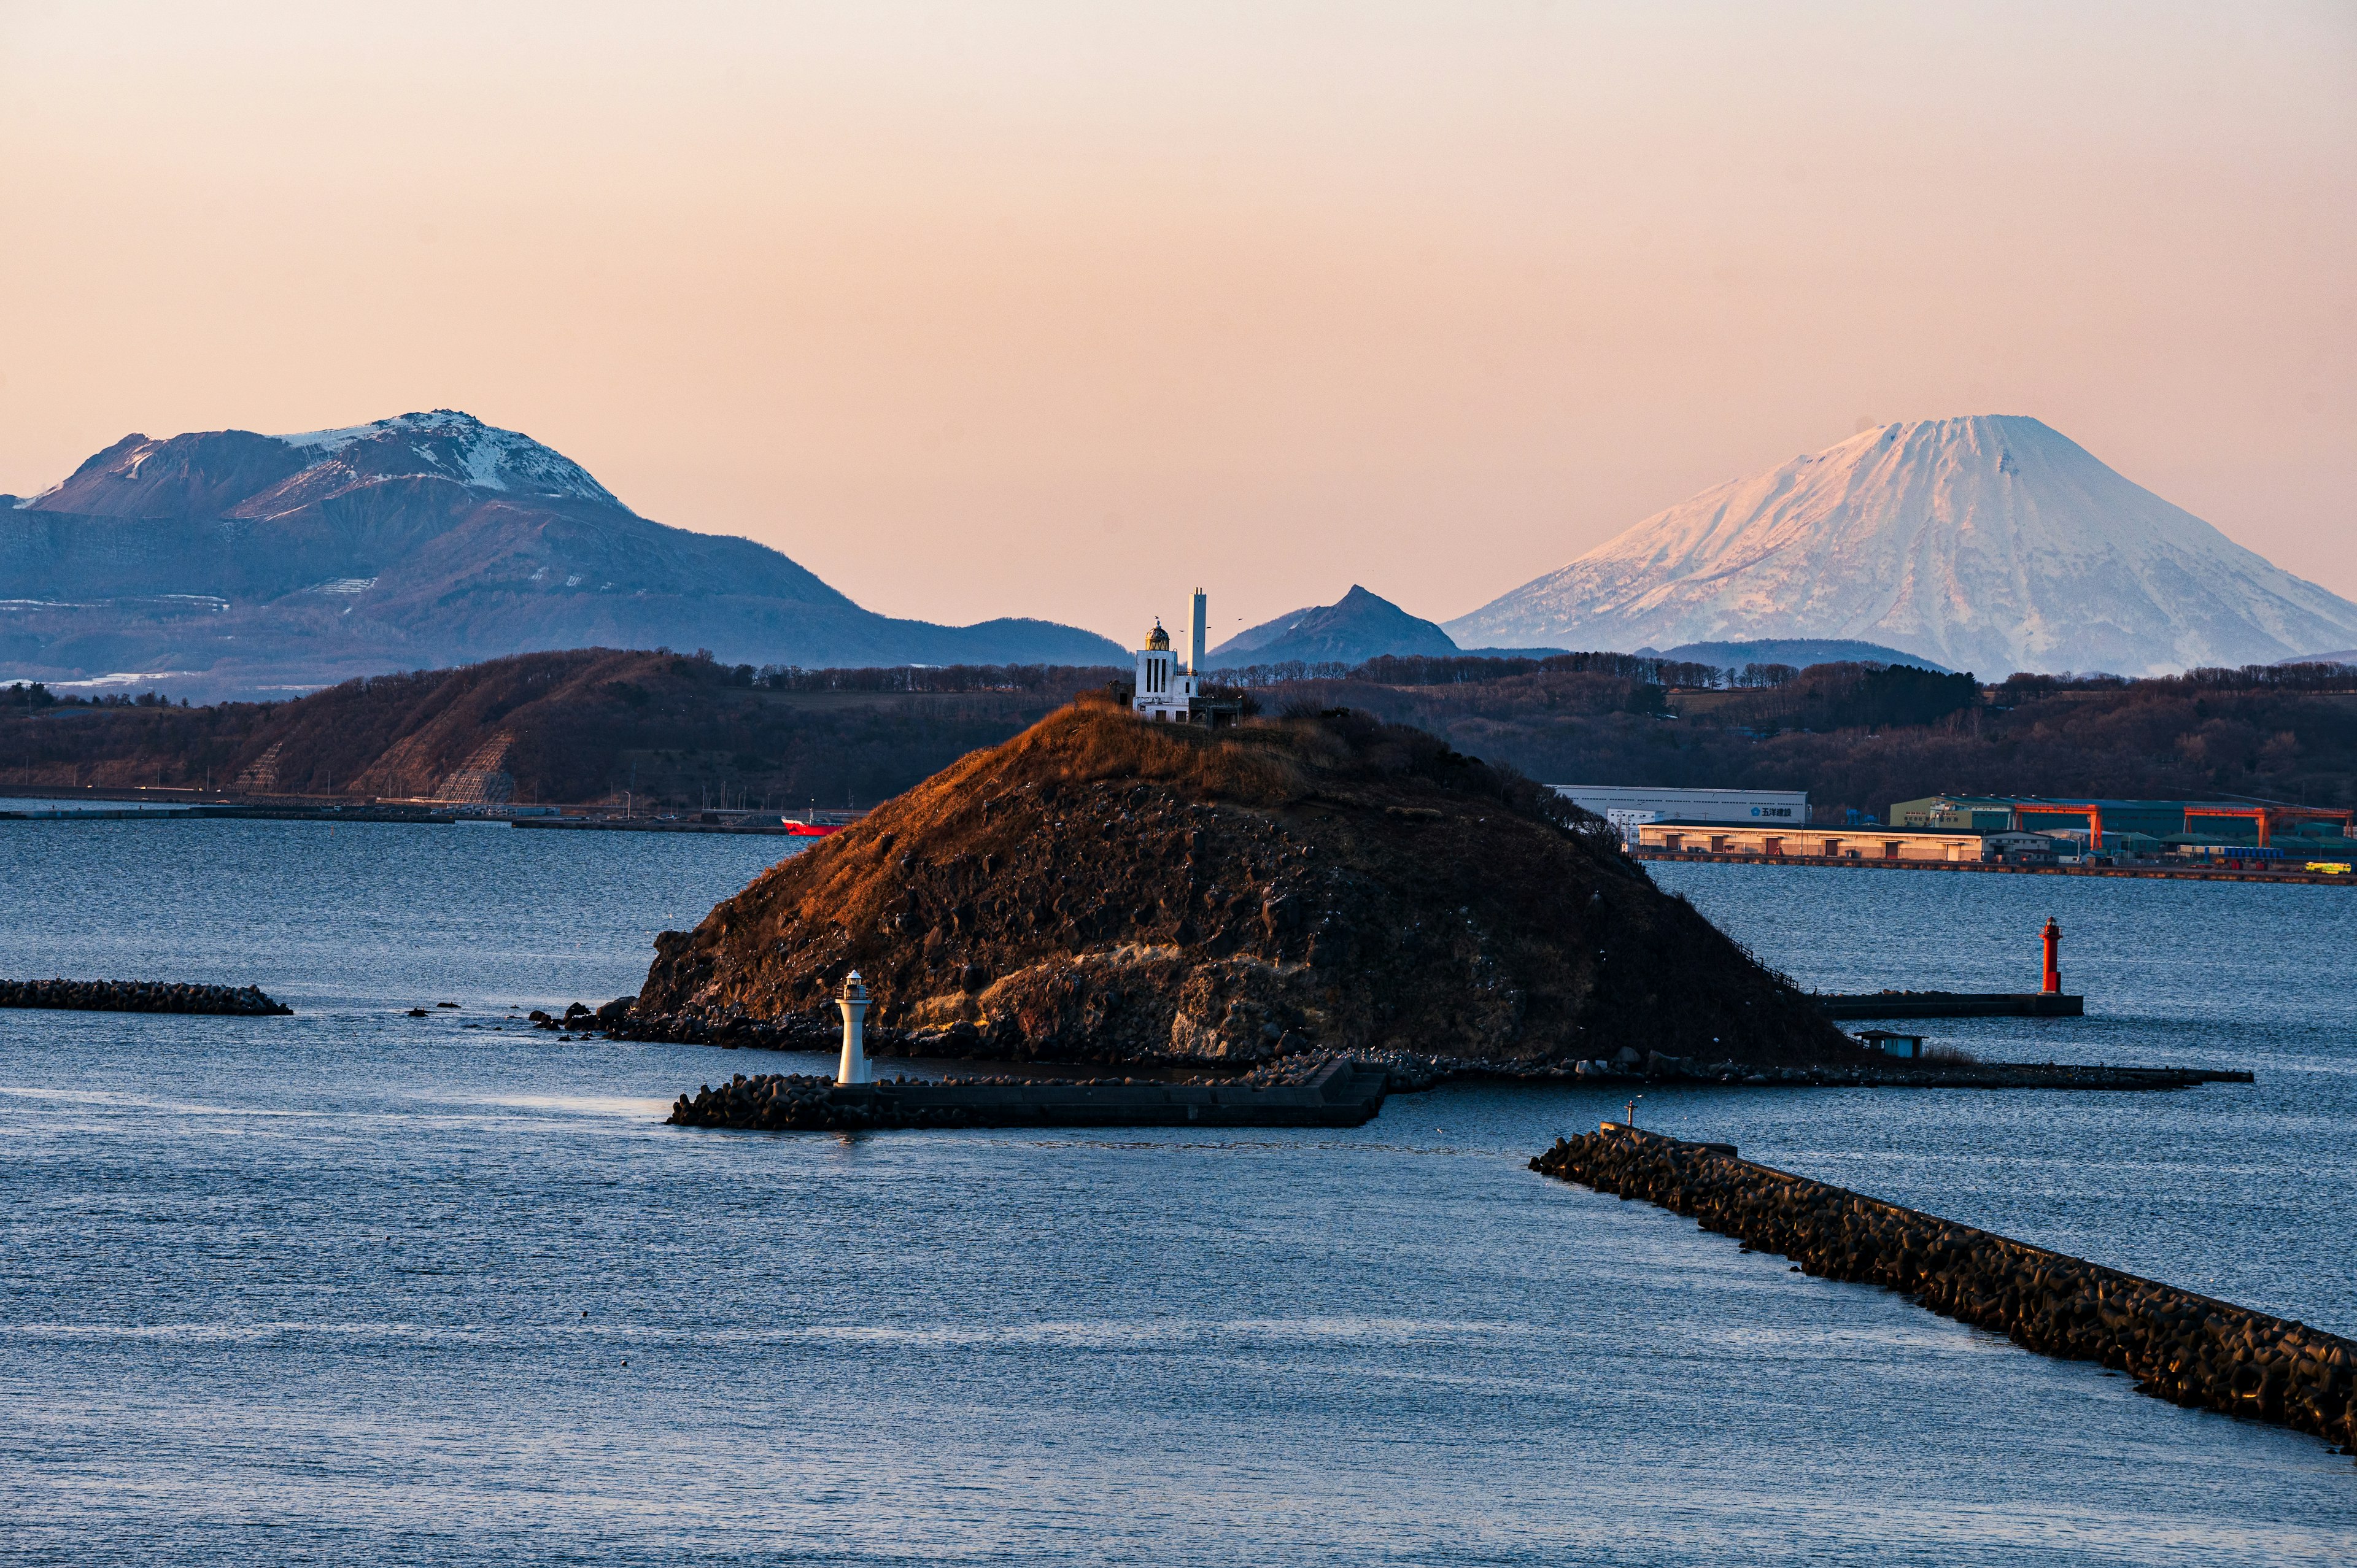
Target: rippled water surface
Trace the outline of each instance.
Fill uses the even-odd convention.
[[[2093,1367],[2049,1362],[1872,1289],[1810,1279],[1660,1210],[1540,1180],[1523,1164],[1549,1138],[1619,1108],[1598,1091],[1466,1086],[1394,1100],[1373,1124],[1340,1133],[890,1133],[858,1140],[671,1130],[659,1118],[679,1090],[780,1058],[495,1030],[511,1009],[634,991],[653,930],[690,923],[779,852],[778,840],[350,823],[0,822],[0,972],[261,983],[298,1015],[257,1021],[0,1011],[0,1559],[70,1562],[2169,1563],[2345,1563],[2357,1532],[2357,1467],[2312,1439],[2158,1404]],[[1774,963],[1824,989],[2034,984],[2036,925],[2055,913],[2089,1019],[1930,1026],[1987,1057],[2247,1065],[2259,1082],[2170,1095],[1654,1091],[1641,1121],[1731,1139],[1770,1162],[2346,1332],[2357,1331],[2357,1007],[2342,977],[2357,893],[2337,889],[1682,865],[1656,869]]]

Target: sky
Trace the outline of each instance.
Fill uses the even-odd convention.
[[[0,4],[0,491],[34,494],[128,431],[301,431],[453,406],[561,449],[646,517],[771,543],[874,610],[952,622],[1032,614],[1132,639],[1206,586],[1215,636],[1363,585],[1436,620],[1463,614],[1705,487],[1832,445],[1869,422],[1990,413],[2031,414],[2289,570],[2357,596],[2357,5],[1567,4],[1532,0],[1104,3],[157,5]]]

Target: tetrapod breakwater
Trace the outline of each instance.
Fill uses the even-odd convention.
[[[254,1016],[292,1015],[293,1010],[251,985],[242,987],[175,983],[52,979],[44,981],[0,981],[0,1007]]]
[[[1884,1285],[1942,1315],[2005,1335],[2024,1348],[2060,1359],[2092,1360],[2135,1377],[2139,1391],[2182,1406],[2209,1409],[2309,1433],[2357,1453],[2357,1341],[1739,1159],[1730,1145],[1692,1143],[1608,1122],[1596,1133],[1562,1140],[1530,1163],[1541,1174],[1695,1216],[1704,1229],[1738,1238],[1750,1250],[1781,1253],[1812,1275]]]

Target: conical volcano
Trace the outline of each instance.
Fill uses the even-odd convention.
[[[944,771],[819,846],[778,865],[688,933],[665,933],[636,1010],[643,1016],[803,1021],[814,1040],[831,1027],[833,993],[856,968],[878,1001],[870,1023],[930,1054],[1067,1060],[1254,1060],[1314,1048],[1387,1049],[1528,1066],[1617,1056],[1624,1048],[1707,1059],[1802,1062],[1839,1056],[1846,1043],[1813,1006],[1625,857],[1607,827],[1531,782],[1460,755],[1427,734],[1341,712],[1212,730],[1146,724],[1111,705],[1082,703]]]
[[[2126,478],[2075,443],[2032,417],[1977,416],[1889,424],[1749,478],[1722,485],[1648,519],[1563,567],[1445,627],[1460,644],[1514,643],[1616,650],[1774,638],[1849,638],[1884,644],[1991,679],[2019,670],[2163,673],[2191,667],[2272,661],[2357,641],[2357,605],[2280,569],[2200,519]]]

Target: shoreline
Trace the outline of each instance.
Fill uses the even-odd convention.
[[[1389,1093],[1415,1093],[1454,1081],[1800,1089],[1943,1089],[2151,1091],[2256,1081],[2250,1070],[2055,1063],[1913,1062],[1861,1052],[1859,1060],[1802,1065],[1699,1060],[1626,1048],[1613,1060],[1503,1062],[1437,1054],[1344,1048],[1250,1060],[1177,1056],[1033,1058],[974,1056],[961,1048],[981,1041],[977,1031],[915,1035],[872,1025],[866,1034],[867,1050],[877,1060],[946,1061],[1023,1070],[1088,1068],[1204,1074],[1204,1081],[1232,1081],[1256,1074],[1297,1071],[1342,1058],[1387,1074]],[[821,1018],[792,1015],[776,1020],[690,1015],[636,1015],[626,998],[566,1015],[566,1026],[624,1040],[832,1055],[840,1045],[837,1028]]]
[[[1820,867],[1839,869],[2020,875],[2099,878],[2158,879],[2357,886],[2357,875],[2300,871],[2214,870],[2183,867],[2024,865],[1990,862],[1916,861],[1798,855],[1767,855],[1631,848],[1627,853],[1635,860],[1679,863]]]
[[[0,799],[0,822],[254,821],[388,823],[446,826],[462,822],[501,823],[517,829],[716,834],[799,838],[813,842],[827,835],[777,822],[760,824],[734,821],[703,822],[681,818],[522,816],[466,809],[352,803],[344,805],[251,804],[213,801],[157,801],[142,805],[131,795],[91,796],[91,806],[64,805],[62,796],[18,796],[22,800],[60,803],[59,810],[11,810],[5,799]]]

